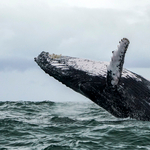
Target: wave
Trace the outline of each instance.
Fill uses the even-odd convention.
[[[44,149],[42,150],[57,149],[74,150],[81,149],[141,149],[139,148],[147,149],[150,145],[149,143],[150,139],[150,122],[146,122],[129,119],[118,119],[113,117],[104,110],[92,103],[55,102],[49,101],[34,102],[28,101],[11,102],[0,102],[0,149],[14,149],[18,150],[23,149]]]
[[[68,123],[66,124],[71,123],[77,122],[75,120],[68,117],[60,117],[56,116],[58,117],[55,116],[51,118],[51,121],[57,123],[62,123],[60,124],[65,123],[65,124]]]

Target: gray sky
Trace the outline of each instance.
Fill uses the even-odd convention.
[[[0,86],[0,100],[51,100],[55,101],[66,100],[78,100],[83,101],[88,100],[73,91],[47,75],[38,67],[34,61],[34,57],[38,55],[42,51],[48,51],[49,53],[53,53],[90,59],[98,61],[109,61],[112,55],[111,51],[116,49],[119,41],[121,38],[125,37],[130,40],[130,44],[125,61],[125,67],[140,74],[145,77],[150,79],[150,30],[150,0],[127,0],[125,1],[115,0],[49,0],[0,0]]]

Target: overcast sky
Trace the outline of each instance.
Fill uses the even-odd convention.
[[[48,51],[49,53],[53,53],[90,59],[98,61],[110,61],[112,54],[111,52],[117,48],[118,43],[121,38],[125,37],[130,40],[130,45],[127,52],[125,60],[125,67],[145,77],[150,79],[150,0],[128,0],[124,1],[116,0],[0,0],[0,100],[33,100],[31,101],[48,100],[56,101],[65,100],[76,100],[85,101],[87,99],[71,90],[57,81],[45,74],[37,65],[34,61],[34,58],[42,51]]]

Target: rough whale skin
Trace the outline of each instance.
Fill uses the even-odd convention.
[[[128,40],[124,38],[120,43],[117,50],[113,52],[113,56],[110,63],[108,62],[98,62],[90,60],[72,57],[66,56],[57,55],[53,54],[51,55],[47,52],[42,52],[35,58],[35,62],[48,74],[64,84],[68,87],[81,94],[85,96],[110,113],[114,116],[118,118],[127,118],[129,117],[134,119],[146,121],[150,121],[150,82],[141,76],[126,69],[123,69],[124,57],[129,44]]]

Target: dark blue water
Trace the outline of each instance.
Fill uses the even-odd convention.
[[[62,103],[56,102],[44,101],[42,102],[0,102],[0,150],[54,150],[97,150],[101,149],[103,150],[107,149],[118,150],[128,150],[139,149],[146,150],[150,149],[150,122],[144,121],[139,121],[128,119],[118,119],[114,117],[102,109],[98,106],[91,102],[85,103],[78,103],[66,102]]]

